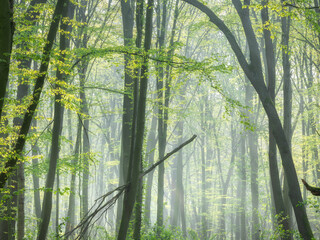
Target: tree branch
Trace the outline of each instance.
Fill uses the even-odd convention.
[[[305,186],[307,190],[311,192],[314,196],[320,196],[320,189],[319,187],[315,187],[311,186],[303,179],[301,179],[301,180]]]
[[[129,182],[125,184],[116,188],[116,189],[112,190],[95,200],[95,203],[88,212],[92,211],[92,213],[86,215],[76,227],[64,235],[64,237],[67,237],[71,235],[78,229],[80,229],[80,233],[78,235],[75,239],[80,239],[83,235],[84,232],[88,230],[89,225],[92,225],[92,221],[94,224],[97,220],[98,219],[94,220],[95,216],[99,215],[98,220],[102,215],[104,213],[111,207],[113,206],[124,191],[130,186],[131,182]],[[198,135],[193,135],[192,137],[167,154],[160,160],[154,164],[142,173],[139,178],[141,179],[146,175],[152,171],[159,165],[161,164],[171,156],[193,141],[197,136]],[[117,194],[105,203],[104,202],[108,196],[112,195],[114,192],[118,192]]]
[[[311,10],[312,9],[320,9],[320,7],[319,6],[307,7],[300,7],[293,4],[288,3],[284,3],[284,5],[282,6],[288,7],[292,7],[298,9],[307,9]]]

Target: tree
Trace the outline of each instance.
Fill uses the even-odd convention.
[[[133,110],[133,101],[132,97],[133,93],[133,77],[130,69],[130,65],[131,55],[126,53],[124,56],[125,65],[124,72],[124,89],[128,93],[123,95],[123,106],[122,125],[121,148],[120,166],[119,177],[119,184],[122,185],[126,182],[126,178],[128,174],[128,170],[129,166],[132,136],[131,137],[132,132]],[[130,0],[126,1],[122,0],[121,3],[122,22],[123,28],[124,46],[128,47],[132,46],[133,42],[133,35],[134,13],[134,1]],[[122,215],[122,198],[118,201],[117,218],[117,227],[119,223]]]
[[[282,126],[276,109],[265,84],[263,75],[258,44],[251,23],[248,6],[249,2],[245,1],[245,8],[239,0],[232,0],[239,16],[247,39],[250,52],[250,63],[248,63],[233,35],[229,29],[220,18],[219,18],[206,6],[196,0],[183,0],[186,2],[194,6],[206,14],[215,25],[223,32],[236,56],[241,67],[258,94],[268,117],[271,129],[281,155],[282,163],[285,173],[288,179],[289,191],[290,199],[293,206],[297,221],[300,234],[307,239],[311,239],[313,235],[306,212],[305,207],[300,205],[303,202],[297,176],[294,165],[291,152]]]
[[[18,138],[16,141],[12,150],[13,154],[9,157],[5,164],[4,170],[0,172],[0,189],[3,188],[9,176],[15,168],[18,161],[18,157],[22,151],[24,147],[26,139],[25,138],[29,130],[33,116],[38,105],[43,87],[49,64],[50,57],[50,53],[52,49],[53,44],[58,28],[62,13],[64,3],[67,2],[64,0],[59,0],[56,5],[55,11],[54,11],[50,27],[47,38],[47,42],[44,47],[41,62],[40,68],[32,96],[31,103],[28,108],[25,114],[19,134]]]
[[[0,43],[0,80],[1,78],[0,85],[0,122],[1,120],[1,116],[4,104],[8,80],[10,61],[10,57],[12,46],[14,28],[13,27],[12,17],[13,13],[13,0],[7,0],[3,2],[3,7],[1,8],[0,15],[1,32]]]
[[[52,143],[50,153],[49,168],[48,172],[45,186],[46,190],[44,194],[43,202],[42,206],[41,219],[39,226],[39,231],[37,237],[38,240],[42,239],[46,239],[52,208],[52,195],[53,187],[55,179],[57,164],[59,158],[60,148],[60,137],[62,130],[63,125],[64,109],[62,105],[62,95],[60,91],[61,85],[56,84],[56,89],[58,89],[58,93],[55,95],[54,110],[53,130],[52,139]],[[65,51],[68,44],[65,36],[61,36],[60,43],[60,51]],[[66,75],[62,73],[61,68],[57,72],[57,77],[61,82],[65,82],[66,78]],[[63,15],[63,17],[68,17],[68,5],[66,8],[63,4],[64,12],[58,13],[62,15],[58,19],[60,20]],[[66,29],[65,23],[61,29],[65,31]],[[64,59],[61,61],[64,62]]]
[[[137,191],[138,187],[141,158],[143,144],[145,124],[145,115],[146,103],[148,80],[148,55],[144,56],[141,71],[139,97],[137,105],[136,133],[137,133],[135,141],[134,149],[131,167],[129,167],[130,171],[128,174],[127,182],[130,182],[129,188],[125,190],[122,216],[117,240],[125,240],[126,238],[127,232],[132,211],[135,201]],[[146,16],[145,34],[144,45],[144,51],[147,53],[150,49],[151,45],[152,29],[152,23],[154,0],[148,0],[148,6]]]

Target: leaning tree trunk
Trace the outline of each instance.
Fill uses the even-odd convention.
[[[265,84],[263,74],[259,48],[254,31],[252,27],[249,12],[249,8],[243,8],[242,4],[240,0],[231,0],[237,11],[241,21],[248,42],[250,53],[250,65],[247,61],[241,49],[236,41],[234,36],[230,30],[221,19],[216,16],[207,6],[196,0],[184,0],[204,12],[217,27],[223,32],[236,56],[240,65],[243,70],[258,94],[269,120],[270,127],[278,147],[281,156],[283,168],[288,180],[290,199],[294,209],[299,231],[303,238],[308,239],[312,239],[313,235],[306,212],[305,206],[301,204],[303,201],[297,175],[292,156],[278,113],[275,107],[274,102],[269,94]]]
[[[1,117],[3,113],[4,103],[9,77],[10,57],[12,48],[14,27],[12,19],[13,13],[13,0],[3,0],[2,3],[0,13],[0,77],[0,124],[2,125],[1,121]],[[15,206],[17,202],[17,195],[13,194],[13,190],[17,191],[17,178],[14,176],[14,180],[13,189],[9,191],[12,197],[11,201],[3,201],[2,209],[4,214],[8,217],[8,221],[5,218],[0,220],[0,235],[1,239],[5,239],[12,238],[14,233],[13,229],[15,225]],[[16,170],[13,172],[15,176],[18,174]],[[0,146],[1,148],[4,146]]]
[[[289,222],[285,214],[285,208],[282,196],[281,184],[280,183],[278,165],[277,161],[277,157],[276,142],[272,133],[272,126],[269,120],[269,166],[271,185],[272,189],[275,207],[276,214],[281,217],[277,219],[279,224],[282,224],[285,231],[289,232],[290,228]],[[265,50],[264,54],[266,59],[265,61],[268,84],[268,91],[271,98],[274,103],[275,101],[275,83],[276,79],[275,72],[275,59],[271,37],[271,33],[268,29],[264,29]],[[269,20],[268,11],[265,7],[261,12],[263,24],[266,24]],[[263,4],[267,6],[267,1],[264,1]],[[283,238],[286,239],[286,237]]]
[[[15,154],[12,155],[5,164],[4,170],[0,172],[0,188],[3,188],[9,176],[14,170],[18,161],[20,155],[24,147],[26,139],[25,137],[29,131],[29,127],[30,127],[33,116],[38,105],[43,87],[49,64],[50,54],[53,44],[58,28],[62,13],[64,4],[67,0],[58,0],[56,7],[53,14],[52,21],[48,34],[46,44],[44,47],[41,62],[40,69],[36,81],[32,98],[31,99],[31,103],[28,108],[25,114],[20,132],[12,150]]]

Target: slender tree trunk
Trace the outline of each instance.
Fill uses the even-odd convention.
[[[142,210],[143,192],[142,179],[140,179],[138,183],[138,188],[136,196],[135,211],[134,231],[133,235],[133,239],[136,240],[140,240],[141,238],[141,234],[142,216]],[[140,173],[143,168],[142,167],[142,161],[141,159]]]
[[[165,98],[167,98],[166,91],[163,90],[165,85],[164,82],[165,82],[164,67],[158,66],[157,84],[158,98],[158,143],[159,149],[158,151],[159,155],[159,159],[163,158],[165,153],[167,136],[167,121],[168,119],[165,113],[166,112],[165,108],[167,107],[164,103]],[[165,46],[165,42],[167,14],[167,2],[166,0],[162,2],[158,1],[156,11],[157,9],[157,17],[158,47],[161,51]],[[157,210],[157,226],[162,228],[163,224],[164,198],[164,163],[159,165],[158,170],[158,187]],[[162,12],[160,11],[161,7],[161,2],[162,4]]]
[[[38,165],[38,158],[35,156],[38,156],[40,153],[38,146],[36,144],[32,146],[32,154],[33,158],[32,159],[32,165],[33,171],[32,175],[34,190],[34,206],[35,212],[37,219],[37,221],[38,223],[41,217],[41,205],[39,188],[40,188],[38,173],[39,172]],[[36,130],[37,126],[37,121],[35,118],[33,121],[33,126]]]
[[[249,149],[250,159],[250,164],[251,170],[250,168],[251,181],[250,183],[251,187],[252,209],[252,227],[251,232],[252,240],[256,240],[260,239],[259,233],[260,229],[259,220],[259,195],[258,174],[259,168],[258,164],[259,160],[258,153],[258,136],[256,132],[247,132]],[[254,89],[247,82],[246,87],[246,105],[250,107],[251,110],[253,110],[253,93]],[[254,125],[254,115],[248,112],[250,120]]]
[[[223,177],[222,167],[221,165],[219,149],[217,136],[215,127],[213,127],[215,133],[214,133],[216,141],[216,146],[218,153],[218,166],[220,174],[221,190],[221,196],[222,194],[221,203],[221,212],[219,224],[219,239],[223,240],[226,239],[226,215],[225,217],[226,211],[225,213],[226,208],[227,196],[233,171],[234,163],[237,151],[236,136],[236,131],[235,133],[233,122],[231,122],[230,132],[231,142],[231,146],[232,152],[228,171],[226,180]],[[231,224],[233,230],[233,223],[232,225]]]
[[[237,185],[237,189],[236,198],[238,200],[237,203],[236,213],[235,220],[235,227],[234,225],[235,231],[235,239],[241,239],[241,227],[240,206],[239,201],[241,198],[241,181],[238,181]]]
[[[59,158],[60,146],[60,142],[59,138],[62,131],[63,123],[64,108],[61,102],[62,96],[59,91],[55,96],[54,109],[54,120],[52,132],[52,143],[50,152],[49,167],[45,186],[46,190],[44,193],[43,203],[42,207],[41,220],[39,227],[39,231],[37,237],[38,240],[46,239],[52,208],[52,192],[55,179],[57,164]],[[57,78],[61,81],[65,81],[66,76],[59,70],[57,72]],[[67,7],[64,11],[63,16],[67,16]],[[57,83],[55,87],[56,87],[57,91],[60,87]],[[62,1],[62,4],[61,8],[65,7]],[[62,12],[58,14],[62,15]],[[58,0],[57,7],[59,3]],[[59,21],[61,17],[60,16]]]
[[[71,175],[70,190],[68,209],[66,226],[66,230],[65,232],[67,233],[73,229],[75,225],[75,207],[76,203],[75,199],[76,189],[76,170],[72,169]],[[78,121],[77,132],[77,136],[74,151],[73,157],[71,162],[72,166],[77,166],[80,152],[81,139],[82,131],[82,124],[80,120]]]
[[[130,219],[135,201],[138,187],[139,179],[140,166],[144,135],[145,123],[145,117],[146,103],[148,80],[148,56],[143,57],[143,63],[141,71],[140,87],[139,96],[137,115],[137,123],[136,138],[133,157],[133,161],[130,176],[128,173],[128,182],[130,182],[130,186],[125,190],[123,209],[121,221],[117,240],[125,240],[127,233]],[[144,49],[147,54],[150,49],[151,45],[152,31],[152,24],[153,8],[154,4],[153,0],[148,0],[148,6],[146,16],[145,39],[144,45]]]
[[[173,209],[171,219],[172,219],[171,224],[174,227],[179,227],[178,220],[180,219],[183,236],[186,236],[186,223],[185,214],[184,199],[183,178],[183,152],[184,151],[180,150],[175,160],[175,169],[173,173],[176,175],[171,179],[176,182],[173,184],[175,187],[173,193]],[[176,128],[179,146],[183,141],[183,120],[180,120],[177,124],[177,130]]]
[[[284,114],[283,126],[290,150],[291,150],[292,128],[292,123],[291,125],[292,117],[292,94],[291,79],[291,75],[290,71],[291,71],[289,55],[289,40],[290,24],[291,20],[290,16],[286,17],[282,17],[281,20],[282,35],[281,39],[282,51],[282,57],[283,79],[283,116]],[[283,196],[284,204],[286,212],[288,219],[289,229],[292,229],[293,224],[292,220],[292,206],[290,201],[289,192],[288,180],[286,174],[284,177]],[[285,2],[282,0],[282,5]],[[292,236],[289,237],[292,238]]]
[[[147,155],[146,159],[148,159],[148,164],[151,166],[154,162],[154,157],[155,153],[154,149],[156,145],[157,141],[156,134],[157,118],[155,114],[154,114],[152,119],[150,131],[148,138],[147,145],[147,149],[146,153]],[[148,226],[150,223],[151,203],[151,194],[153,178],[153,171],[147,175],[146,189],[145,200],[145,211],[144,209],[145,215],[145,221]]]
[[[56,185],[56,212],[55,225],[55,229],[56,237],[59,238],[59,232],[60,234],[59,227],[59,220],[60,214],[59,216],[60,206],[60,173],[59,169],[57,169],[56,174],[56,180],[57,178]]]
[[[123,105],[122,126],[121,149],[120,163],[119,176],[119,185],[123,185],[126,181],[126,176],[127,178],[130,159],[132,126],[133,114],[133,87],[134,83],[132,75],[133,75],[129,65],[132,57],[128,54],[124,54],[124,88],[127,93],[123,98]],[[126,47],[132,46],[133,42],[134,9],[134,1],[130,0],[121,0],[121,8],[123,29],[124,45]],[[117,226],[116,230],[118,231],[118,229],[122,215],[123,199],[121,196],[118,201],[117,212]]]
[[[246,145],[245,136],[244,133],[241,137],[240,144],[240,151],[241,157],[240,155],[241,160],[240,175],[241,185],[241,189],[240,218],[240,229],[241,240],[245,240],[247,239],[246,222],[246,177]]]
[[[289,221],[286,216],[285,206],[283,201],[281,187],[279,177],[279,173],[276,154],[276,142],[273,135],[272,130],[272,124],[269,119],[269,164],[271,184],[272,188],[276,212],[279,217],[277,220],[279,224],[283,225],[285,231],[290,232],[290,226]],[[265,50],[266,58],[266,67],[268,86],[268,91],[272,101],[275,102],[275,83],[276,79],[275,72],[275,59],[271,37],[271,33],[268,29],[264,29]],[[269,9],[265,8],[261,11],[262,22],[265,24],[269,21],[268,10]],[[264,0],[263,3],[265,6],[268,4],[268,0]],[[286,237],[283,237],[283,239],[290,239],[290,236]]]
[[[206,145],[206,136],[202,136],[201,141],[201,238],[206,240],[207,236],[207,227],[208,229],[207,216],[208,213],[207,208],[208,204],[207,203],[206,190],[207,192],[206,185],[206,178],[207,180],[206,173],[206,157],[205,153]],[[201,119],[201,129],[204,134],[207,130],[206,121],[205,116],[206,118],[207,104],[203,104],[205,105],[201,105],[202,110]],[[208,101],[205,98],[204,101]]]
[[[134,71],[134,109],[132,125],[132,132],[130,160],[130,164],[133,163],[134,152],[135,142],[137,134],[136,129],[137,131],[137,122],[138,100],[139,92],[138,94],[139,86],[139,79],[142,77],[138,75],[141,71],[141,68],[137,67]],[[138,183],[138,188],[136,196],[135,211],[134,231],[133,236],[134,240],[139,240],[141,237],[142,215],[143,188],[143,180],[139,178]],[[143,12],[144,4],[143,0],[141,1],[137,1],[136,14],[136,28],[137,28],[136,47],[140,50],[142,46],[143,26]],[[140,159],[140,163],[139,176],[143,169],[143,164],[142,153]],[[131,169],[131,165],[130,166]]]
[[[315,103],[315,99],[312,96],[314,92],[313,91],[314,82],[313,65],[313,56],[310,52],[309,61],[306,58],[305,64],[306,64],[305,68],[307,77],[308,100],[308,107],[309,109],[308,114],[309,112],[308,117],[310,123],[311,133],[312,136],[317,138],[320,136],[318,136],[316,127],[317,119],[313,111]],[[312,143],[311,147],[312,155],[312,159],[319,159],[319,156],[318,147],[316,143]],[[320,165],[318,162],[316,165],[316,177],[315,177],[317,180],[320,179]]]
[[[87,213],[89,208],[88,205],[88,194],[89,172],[89,166],[90,168],[89,161],[90,156],[89,127],[89,114],[88,105],[85,92],[84,89],[85,75],[87,71],[87,63],[84,63],[80,70],[80,87],[81,111],[84,117],[82,118],[83,124],[82,138],[83,138],[82,145],[83,143],[83,152],[82,165],[83,169],[82,176],[82,181],[81,208],[81,218],[83,218]],[[87,232],[87,228],[82,238],[87,239],[88,237]]]
[[[305,108],[304,97],[303,99],[302,93],[299,93],[300,96],[299,107],[301,114],[302,118],[301,119],[302,139],[302,149],[301,147],[302,153],[302,157],[303,175],[303,179],[307,181],[308,162],[307,159],[307,151],[306,144],[305,140],[307,135],[306,132],[306,124],[305,115],[306,115],[304,110]],[[306,200],[307,200],[307,192],[306,188],[303,188],[303,199]],[[300,89],[302,90],[303,88],[303,75],[301,71]],[[302,68],[302,66],[299,67]]]
[[[39,230],[37,238],[39,240],[45,239],[47,234],[51,214],[52,204],[52,195],[54,182],[55,178],[57,163],[59,156],[60,147],[59,140],[60,135],[62,130],[63,118],[63,107],[60,101],[62,96],[58,93],[55,97],[55,108],[53,129],[51,150],[50,153],[49,168],[45,187],[46,189],[44,196],[42,208],[41,219]]]

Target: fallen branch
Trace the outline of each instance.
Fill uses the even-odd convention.
[[[197,136],[198,135],[193,135],[190,139],[186,141],[176,148],[164,156],[165,157],[154,164],[145,171],[140,175],[140,178],[144,177],[144,176],[152,171],[159,165],[162,163],[168,158],[175,153],[181,149],[185,146],[192,142]]]
[[[320,189],[319,187],[315,187],[311,186],[303,179],[301,179],[301,180],[305,186],[307,190],[311,192],[314,196],[320,196]]]
[[[130,182],[118,187],[116,189],[112,190],[95,200],[95,202],[86,215],[80,222],[77,226],[63,236],[65,239],[71,235],[78,229],[80,229],[78,236],[74,239],[80,239],[90,226],[94,224],[106,211],[114,205],[121,195],[129,186]],[[146,170],[140,175],[140,180],[146,175],[152,171],[159,165],[161,164],[171,156],[193,141],[197,136],[193,135],[190,139],[186,141],[170,152],[165,155],[162,159],[158,161]],[[109,196],[116,192],[118,192],[117,194],[105,203],[104,202],[108,196]],[[99,214],[99,215],[95,220],[94,218]],[[89,215],[88,213],[92,211]]]

